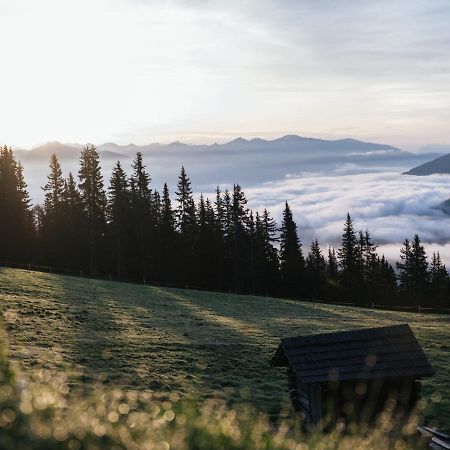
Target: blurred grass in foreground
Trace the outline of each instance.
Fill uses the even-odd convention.
[[[313,449],[390,449],[399,450],[422,447],[414,435],[416,424],[414,420],[397,432],[393,431],[389,414],[383,415],[376,429],[364,434],[350,433],[342,425],[328,435],[313,434],[306,436],[299,431],[297,419],[281,418],[276,427],[264,416],[251,407],[242,405],[232,409],[219,399],[200,402],[181,400],[177,393],[159,394],[148,391],[125,390],[98,386],[87,395],[70,393],[67,376],[63,371],[57,374],[40,369],[25,377],[8,361],[5,349],[5,335],[0,329],[0,446],[1,450],[42,449],[96,450],[117,449],[144,450],[148,449],[177,450],[191,449],[208,450],[231,449],[253,450],[266,449],[306,450]]]

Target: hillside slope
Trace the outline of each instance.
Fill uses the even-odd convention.
[[[413,168],[403,174],[409,175],[424,176],[434,174],[450,174],[450,153],[432,160]]]
[[[269,362],[281,337],[371,326],[409,323],[438,373],[424,384],[424,395],[431,400],[426,414],[434,419],[450,417],[450,381],[448,377],[450,366],[450,329],[448,316],[412,314],[306,303],[286,300],[154,287],[76,278],[1,268],[0,273],[0,307],[9,336],[11,357],[21,363],[25,370],[42,367],[53,370],[66,370],[74,384],[88,388],[97,379],[120,386],[168,391],[173,390],[203,398],[215,396],[234,402],[246,401],[269,413],[277,413],[282,404],[289,405],[286,376],[284,370],[270,368]]]

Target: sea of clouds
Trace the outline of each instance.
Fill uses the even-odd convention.
[[[325,250],[328,245],[338,247],[346,214],[350,213],[358,230],[369,230],[381,253],[385,254],[392,263],[398,259],[400,246],[406,237],[410,239],[417,233],[426,245],[429,254],[438,250],[450,268],[450,216],[439,208],[440,204],[450,198],[450,175],[436,175],[420,177],[400,174],[411,167],[366,167],[356,164],[342,164],[331,168],[323,168],[319,171],[306,167],[304,172],[287,175],[281,179],[263,183],[256,183],[250,178],[241,182],[248,199],[248,207],[259,211],[267,207],[280,225],[284,202],[288,201],[294,213],[302,243],[306,252],[311,241],[317,237]],[[241,179],[237,166],[230,167],[225,171],[213,164],[207,164],[204,169],[200,164],[189,169],[193,187],[197,197],[201,191],[214,200],[215,184],[220,177],[225,180]],[[152,177],[152,187],[161,190],[164,181],[168,181],[174,203],[178,170],[176,164],[166,164],[163,170],[153,164],[149,164]],[[26,164],[25,173],[34,202],[43,202],[42,187],[45,183],[47,168]],[[102,166],[107,188],[113,161],[106,161]],[[63,164],[64,176],[71,170],[77,174],[77,161]],[[232,184],[221,184],[222,188],[232,188]],[[259,171],[257,163],[253,170]],[[285,173],[290,169],[286,164]]]
[[[439,251],[450,267],[450,217],[438,206],[450,197],[450,175],[436,175],[424,177],[401,175],[397,170],[391,171],[387,170],[379,173],[351,173],[341,174],[336,172],[329,176],[309,174],[295,176],[246,190],[250,206],[258,210],[267,206],[279,222],[285,202],[287,200],[293,210],[303,244],[307,248],[312,240],[317,237],[323,247],[339,245],[344,221],[347,213],[351,214],[356,228],[370,231],[380,252],[384,254],[393,262],[398,259],[399,249],[405,238],[411,238],[417,233],[426,245],[428,252]]]

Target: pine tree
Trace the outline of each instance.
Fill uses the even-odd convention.
[[[136,278],[145,282],[148,278],[152,276],[155,270],[156,261],[154,249],[157,221],[153,214],[154,208],[153,202],[154,198],[150,186],[151,179],[143,162],[143,157],[140,151],[136,155],[132,165],[132,174],[130,180],[130,192],[132,225],[130,228],[130,252],[134,262],[133,269]]]
[[[191,182],[183,166],[180,173],[176,194],[178,206],[176,210],[177,222],[178,228],[182,236],[187,236],[192,233],[192,229],[195,228],[196,219],[195,212],[195,204],[191,186]]]
[[[306,270],[307,276],[308,294],[310,297],[323,300],[326,294],[325,289],[326,289],[327,267],[325,259],[323,256],[317,238],[312,243],[306,261]]]
[[[64,179],[63,179],[61,166],[55,154],[52,154],[50,161],[50,172],[47,178],[47,182],[43,189],[45,193],[45,201],[44,206],[46,215],[50,216],[51,215],[57,213],[59,207],[62,201],[62,195],[64,187]]]
[[[232,216],[231,195],[227,188],[222,196],[223,218],[222,228],[223,252],[223,268],[222,272],[223,278],[223,288],[227,290],[232,290],[234,285],[233,260],[233,249],[232,222]]]
[[[27,239],[29,238],[32,225],[31,204],[31,200],[28,191],[27,183],[26,183],[24,175],[24,169],[22,163],[18,160],[16,167],[17,187],[21,209],[21,220],[23,220],[24,231]]]
[[[413,239],[411,247],[411,251],[413,276],[416,304],[425,306],[429,305],[430,301],[428,293],[429,291],[429,278],[427,257],[424,246],[421,243],[419,236],[416,234]]]
[[[376,261],[376,268],[372,274],[373,280],[373,284],[376,288],[372,293],[370,298],[372,302],[378,305],[382,305],[397,304],[397,280],[395,272],[393,268],[386,259],[383,254],[381,258],[377,256]]]
[[[373,244],[370,233],[366,230],[364,233],[360,231],[360,247],[359,251],[360,255],[360,271],[362,275],[362,291],[360,292],[360,296],[366,304],[370,304],[375,303],[379,290],[378,282],[379,272],[379,259],[376,251],[377,246]]]
[[[338,283],[339,271],[338,262],[335,249],[330,247],[328,249],[327,269],[326,290],[326,294],[327,298],[331,299],[335,299],[339,297],[339,287]]]
[[[300,297],[305,294],[305,288],[304,284],[305,274],[305,263],[302,252],[300,240],[298,236],[297,229],[291,210],[287,202],[284,209],[280,233],[280,262],[281,292],[285,295],[292,297]]]
[[[215,224],[214,229],[214,237],[211,243],[212,251],[215,255],[215,273],[213,282],[215,287],[218,289],[229,289],[229,284],[227,278],[228,271],[225,269],[228,267],[227,260],[226,243],[225,245],[227,224],[226,218],[227,214],[224,198],[222,197],[222,193],[218,185],[217,187],[214,205],[211,205],[213,211],[209,213],[214,215]]]
[[[197,271],[196,276],[196,285],[207,288],[211,288],[216,287],[219,280],[218,273],[220,266],[217,260],[218,256],[216,252],[218,245],[217,224],[214,210],[209,200],[204,198],[201,194],[198,204],[197,211],[198,228],[196,245],[194,259],[195,257]]]
[[[415,235],[411,244],[407,238],[400,252],[400,257],[401,261],[397,263],[400,293],[405,303],[409,306],[426,306],[429,302],[427,294],[429,289],[429,281],[428,264],[425,249],[421,243],[419,236]]]
[[[174,212],[172,208],[169,189],[165,182],[163,189],[160,210],[158,230],[158,276],[161,281],[165,283],[173,283],[177,281],[176,277],[180,270],[179,265],[180,261],[177,253],[178,243],[178,236],[176,230],[176,221]]]
[[[330,247],[329,246],[328,251],[327,272],[328,278],[332,279],[337,280],[338,274],[338,262],[335,249]]]
[[[113,253],[111,258],[115,261],[114,267],[116,278],[121,279],[124,275],[124,268],[127,267],[127,252],[129,247],[128,243],[129,237],[129,220],[131,213],[131,195],[126,174],[119,160],[113,169],[110,181],[107,215],[108,217],[108,226],[110,230],[110,238],[112,242]]]
[[[233,185],[233,192],[231,202],[229,239],[233,278],[232,283],[233,290],[237,292],[250,292],[252,288],[251,246],[251,230],[249,229],[250,221],[250,213],[247,207],[247,200],[244,192],[239,184]]]
[[[214,205],[214,209],[216,220],[216,228],[222,232],[225,228],[225,211],[224,202],[222,198],[222,194],[220,189],[218,185],[216,188],[216,193]]]
[[[87,228],[86,232],[87,236],[89,259],[89,270],[91,274],[97,273],[100,265],[101,255],[103,250],[106,222],[106,195],[103,186],[103,177],[101,172],[99,155],[96,149],[93,145],[88,145],[82,150],[80,158],[79,181],[79,187],[87,222],[86,224]]]
[[[363,289],[363,280],[361,258],[361,248],[360,243],[357,238],[356,234],[350,214],[347,214],[347,218],[344,227],[344,231],[342,237],[341,247],[338,251],[338,257],[341,269],[340,276],[343,296],[348,300],[353,301],[356,303],[363,303],[363,299],[361,296]]]
[[[407,304],[412,304],[413,289],[412,272],[412,267],[411,246],[410,241],[406,238],[400,251],[400,261],[396,263],[396,265],[398,272],[399,292],[404,303]]]
[[[270,215],[268,210],[264,208],[261,220],[262,229],[264,246],[265,262],[263,272],[263,276],[265,280],[266,289],[266,293],[273,295],[279,287],[279,265],[278,252],[275,246],[278,240],[277,235],[277,225],[274,219]]]
[[[437,307],[446,307],[450,306],[449,274],[445,266],[442,262],[439,252],[435,252],[432,257],[432,261],[430,267],[430,283],[431,305]]]
[[[30,255],[30,245],[33,232],[32,227],[33,223],[29,196],[27,190],[27,186],[23,174],[23,167],[15,158],[12,149],[5,146],[0,149],[0,260],[7,261],[28,262]]]
[[[89,260],[89,249],[86,243],[86,232],[88,224],[87,215],[80,192],[72,173],[70,173],[64,183],[62,195],[61,213],[62,219],[62,246],[64,255],[70,255],[70,259],[66,257],[62,264],[61,268],[74,269],[86,272],[89,269],[85,262]]]
[[[50,161],[50,172],[47,178],[47,182],[43,189],[45,193],[45,200],[43,210],[42,236],[46,251],[46,263],[56,267],[64,267],[64,260],[66,256],[64,253],[64,235],[63,210],[62,205],[63,201],[64,181],[60,164],[55,154],[52,154]]]
[[[176,194],[177,206],[176,210],[177,226],[180,236],[179,242],[180,248],[180,265],[179,282],[185,285],[194,283],[198,272],[198,268],[195,263],[194,257],[195,253],[195,243],[197,239],[197,223],[195,203],[193,196],[190,180],[183,166],[180,172]]]

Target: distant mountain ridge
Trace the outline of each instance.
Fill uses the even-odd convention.
[[[234,151],[274,151],[281,150],[291,152],[314,153],[309,156],[317,156],[321,154],[359,154],[363,155],[375,152],[387,152],[409,154],[398,148],[388,145],[360,141],[352,138],[333,140],[326,140],[294,135],[287,135],[271,140],[267,140],[259,138],[247,139],[240,137],[223,144],[186,144],[178,141],[167,144],[152,143],[145,145],[137,145],[132,143],[124,145],[113,143],[105,143],[97,146],[98,151],[103,158],[111,159],[123,157],[129,157],[140,151],[145,155],[163,150],[181,151],[185,150],[196,151],[215,151],[219,150]],[[78,158],[81,146],[77,144],[66,144],[58,142],[51,142],[37,147],[29,151],[18,149],[16,153],[18,157],[27,160],[49,159],[52,154],[56,154],[62,161]]]
[[[413,168],[403,174],[409,175],[424,176],[435,174],[450,174],[450,153],[439,157]]]
[[[211,192],[217,185],[228,186],[239,183],[247,187],[257,186],[264,183],[315,173],[320,175],[363,173],[382,171],[395,171],[399,173],[433,158],[437,154],[419,154],[411,153],[389,145],[361,141],[354,139],[327,140],[293,135],[289,135],[270,140],[258,138],[246,139],[241,137],[222,144],[217,143],[208,145],[182,143],[177,141],[167,144],[150,143],[146,145],[106,143],[96,146],[99,152],[106,186],[108,182],[114,165],[118,159],[129,173],[134,156],[139,150],[144,156],[144,161],[155,185],[161,187],[166,181],[170,187],[176,186],[180,167],[184,166],[199,192]],[[30,150],[15,150],[18,159],[23,162],[32,195],[36,198],[42,198],[42,182],[46,179],[50,157],[54,152],[60,160],[63,172],[67,177],[68,172],[78,173],[81,144],[64,144],[57,142],[51,142]]]
[[[32,162],[38,162],[44,160],[48,161],[54,153],[60,161],[70,161],[78,159],[83,146],[74,145],[57,142],[48,142],[48,143],[41,145],[30,150],[20,150],[22,149],[15,150],[15,153],[19,159],[25,162],[31,161]],[[102,159],[120,159],[125,155],[109,150],[98,149]]]

